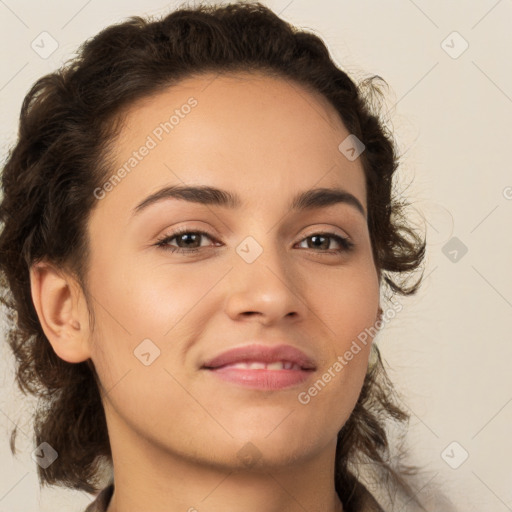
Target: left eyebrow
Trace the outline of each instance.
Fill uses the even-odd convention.
[[[183,200],[195,203],[225,207],[231,209],[240,209],[242,202],[240,196],[229,191],[209,186],[192,186],[172,185],[163,188],[148,196],[132,210],[132,216],[138,214],[151,205],[163,200],[174,199]],[[298,193],[292,200],[289,206],[290,211],[300,211],[318,208],[325,208],[337,204],[346,204],[354,208],[366,219],[366,212],[360,201],[352,194],[342,188],[315,188]]]

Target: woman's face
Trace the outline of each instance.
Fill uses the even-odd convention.
[[[89,222],[91,261],[88,283],[96,323],[89,352],[105,391],[103,398],[113,450],[144,445],[144,450],[225,467],[262,463],[274,467],[334,449],[337,434],[350,415],[357,400],[367,368],[370,345],[358,342],[358,335],[375,324],[379,303],[379,287],[366,220],[367,205],[363,169],[359,158],[347,158],[338,146],[350,135],[327,100],[285,80],[250,74],[217,76],[210,74],[189,79],[131,107],[115,147],[115,164],[108,183],[94,194],[99,198]],[[258,357],[259,349],[237,355],[256,364],[245,368],[236,357],[213,360],[228,350],[251,345],[273,348],[286,345],[302,352],[310,362],[296,360],[295,353],[277,352]],[[180,197],[162,194],[155,201],[146,199],[167,187],[208,187],[224,191],[237,201],[221,201],[222,194],[184,192]],[[314,193],[315,189],[344,190],[350,199],[332,201]],[[279,360],[299,365],[292,368],[284,369]],[[302,194],[307,196],[293,208],[292,202]],[[347,249],[341,239],[348,238],[354,247]]]

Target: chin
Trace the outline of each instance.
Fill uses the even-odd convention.
[[[301,459],[306,459],[312,455],[316,450],[320,450],[323,443],[309,436],[307,432],[302,432],[294,428],[278,428],[275,430],[265,430],[265,432],[254,432],[253,436],[246,432],[244,435],[236,436],[235,446],[236,458],[237,458],[236,465],[241,468],[276,468],[284,467]]]

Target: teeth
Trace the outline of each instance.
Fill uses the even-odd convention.
[[[248,368],[252,370],[255,369],[265,369],[266,367],[265,363],[257,362],[253,362],[248,364]]]
[[[269,370],[281,370],[285,368],[285,363],[281,362],[273,362],[275,363],[270,363],[266,365],[266,368]]]
[[[295,363],[287,361],[280,361],[276,362],[269,363],[259,362],[241,362],[228,365],[231,368],[243,369],[258,370],[262,369],[271,370],[301,370],[300,366]]]
[[[248,369],[250,364],[242,362],[241,363],[237,363],[229,365],[226,365],[232,368]]]

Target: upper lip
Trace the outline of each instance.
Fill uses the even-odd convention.
[[[213,369],[230,364],[253,361],[268,363],[283,361],[287,361],[295,363],[305,370],[315,370],[316,366],[315,361],[300,350],[290,345],[283,344],[272,346],[254,343],[234,348],[226,351],[208,360],[203,364],[203,368]]]

